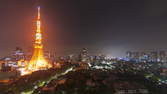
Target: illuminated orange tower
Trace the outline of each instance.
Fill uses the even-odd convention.
[[[51,67],[51,64],[50,64],[45,60],[43,50],[42,35],[41,26],[40,11],[40,7],[38,7],[38,14],[36,24],[36,31],[35,36],[34,51],[32,57],[27,67],[28,70],[33,72],[34,71],[40,70],[47,69]]]

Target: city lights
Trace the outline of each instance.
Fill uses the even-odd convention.
[[[43,0],[0,0],[0,49],[0,94],[167,94],[167,46],[166,39],[167,41],[166,23],[166,12],[167,8],[166,6],[167,0],[163,2],[158,0],[148,1],[136,0],[126,1],[101,0],[100,2],[97,0],[82,0],[79,2],[75,1]]]

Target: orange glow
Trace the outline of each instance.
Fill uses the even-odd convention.
[[[21,69],[20,71],[22,76],[23,75],[29,74],[35,71],[42,70],[44,70],[52,67],[51,64],[50,64],[45,60],[43,50],[42,37],[41,28],[40,13],[40,7],[38,7],[38,15],[36,25],[37,27],[35,36],[34,51],[31,59],[29,63],[25,68],[26,69]]]

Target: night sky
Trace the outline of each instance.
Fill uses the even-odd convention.
[[[167,49],[167,0],[103,0],[37,0],[19,0],[0,0],[0,56],[4,56],[10,54],[17,46],[23,48],[25,52],[32,47],[33,35],[35,31],[35,27],[36,7],[41,4],[42,28],[44,35],[44,42],[45,50],[51,51],[55,51],[59,54],[67,54],[74,53],[78,51],[84,47],[89,49],[90,54],[95,54],[102,53],[109,54],[113,56],[120,56],[124,55],[127,50],[143,50],[152,49],[156,50],[163,49]]]

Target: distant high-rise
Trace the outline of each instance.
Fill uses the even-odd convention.
[[[159,55],[160,62],[166,62],[166,52],[165,51],[161,51],[160,50]]]
[[[79,61],[84,62],[88,61],[89,59],[88,52],[86,48],[83,48],[81,52],[80,53],[79,57]]]

